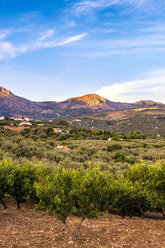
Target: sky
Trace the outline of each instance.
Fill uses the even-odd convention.
[[[165,0],[45,0],[0,0],[0,85],[8,89],[17,95],[36,101],[61,101],[70,97],[93,93],[96,93],[112,101],[129,102],[133,102],[144,99],[157,101],[165,103]]]

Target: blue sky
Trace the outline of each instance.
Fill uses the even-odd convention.
[[[165,102],[165,0],[48,0],[0,0],[0,85],[7,88],[17,95],[23,96],[29,99],[42,101],[49,100],[63,100],[72,96],[76,96],[94,92],[114,101],[119,101],[132,102],[143,99],[151,99],[157,101]]]

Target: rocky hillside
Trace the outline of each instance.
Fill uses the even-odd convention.
[[[76,97],[69,98],[68,100],[61,102],[35,102],[15,95],[7,89],[0,87],[0,116],[25,116],[30,117],[36,119],[53,118],[62,116],[94,113],[113,110],[118,110],[131,109],[139,107],[143,107],[145,102],[145,106],[159,104],[154,102],[148,101],[137,102],[133,104],[127,103],[113,102],[106,99],[96,94],[89,94],[84,96]]]

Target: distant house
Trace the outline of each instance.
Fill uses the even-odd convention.
[[[81,120],[79,119],[74,119],[73,122],[81,122]]]
[[[31,126],[33,124],[29,122],[22,122],[18,125],[21,126]]]
[[[25,117],[24,120],[27,121],[32,121],[33,119]]]
[[[2,116],[1,115],[0,120],[4,120],[4,117]]]
[[[55,148],[59,149],[63,149],[68,151],[72,150],[71,149],[65,146],[58,146]]]
[[[11,117],[13,118],[10,118],[16,121],[24,121],[24,119],[20,118]]]
[[[59,128],[55,128],[53,129],[56,134],[61,133],[62,133],[62,130]]]
[[[28,122],[32,120],[32,119],[25,117],[21,116],[23,117],[12,117],[10,118],[16,121],[24,121],[22,122],[27,121]]]

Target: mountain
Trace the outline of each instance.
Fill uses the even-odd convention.
[[[31,116],[41,112],[43,107],[44,107],[44,104],[31,101],[21,97],[15,95],[8,90],[2,87],[0,87],[0,115],[3,116],[16,116],[20,115]]]
[[[118,110],[131,109],[142,107],[146,104],[151,105],[155,105],[160,104],[155,102],[147,101],[137,102],[132,104],[128,103],[113,102],[102,97],[96,94],[88,94],[83,96],[70,98],[65,101],[59,102],[52,101],[48,102],[35,102],[15,95],[7,89],[0,87],[0,116],[25,116],[37,119],[53,118],[71,115],[85,114],[109,111],[113,110],[114,111]]]
[[[163,105],[163,104],[159,102],[155,102],[151,100],[141,100],[143,101],[138,101],[132,104],[142,107],[156,106],[160,106]]]

